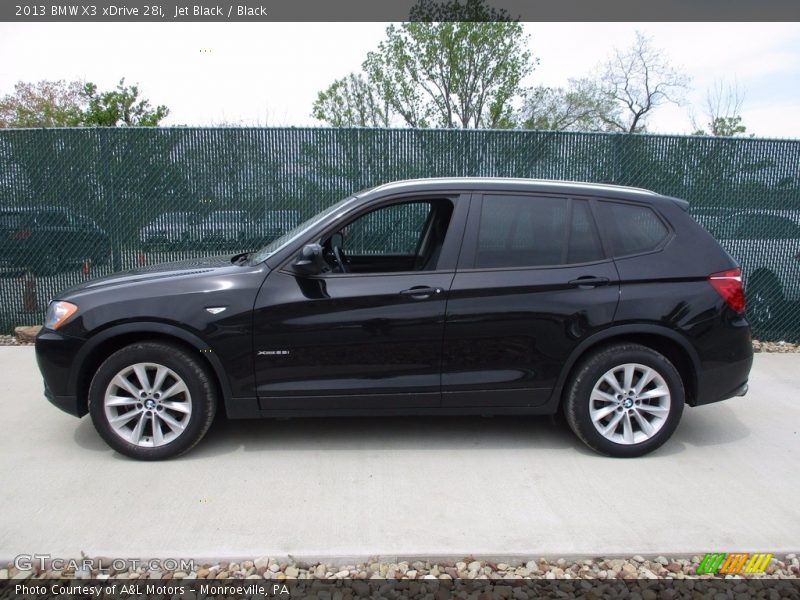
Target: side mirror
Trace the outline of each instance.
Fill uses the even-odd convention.
[[[302,275],[312,275],[320,273],[323,269],[325,265],[322,248],[320,244],[308,244],[304,246],[292,265],[292,270],[296,273]]]

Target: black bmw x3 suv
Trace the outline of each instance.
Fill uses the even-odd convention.
[[[604,185],[512,179],[454,178],[395,182],[359,192],[330,207],[255,252],[158,265],[92,280],[62,293],[52,303],[35,346],[48,400],[78,418],[89,413],[99,434],[114,450],[137,459],[164,459],[185,452],[201,440],[221,406],[229,418],[356,415],[549,414],[562,410],[575,433],[595,451],[618,457],[640,456],[657,448],[673,434],[685,405],[698,406],[745,394],[752,361],[751,339],[739,266],[687,213],[688,203],[644,190]]]

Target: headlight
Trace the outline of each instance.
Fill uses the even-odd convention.
[[[50,302],[44,324],[45,329],[57,330],[62,325],[78,310],[77,306],[69,302],[63,301],[59,301],[55,302]]]

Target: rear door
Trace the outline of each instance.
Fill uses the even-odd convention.
[[[594,217],[593,200],[537,194],[488,193],[473,200],[457,272],[451,290],[446,311],[442,377],[443,407],[470,406],[514,407],[542,405],[547,401],[564,362],[576,346],[589,335],[612,322],[619,297],[619,280],[616,269],[603,246]]]

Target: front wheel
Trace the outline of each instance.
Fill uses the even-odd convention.
[[[182,348],[159,342],[142,342],[125,347],[111,355],[99,368],[92,381],[89,392],[89,411],[95,428],[108,445],[124,455],[141,460],[156,460],[174,457],[187,451],[200,441],[210,426],[216,410],[217,394],[215,385],[207,369],[199,357],[194,357]]]
[[[564,400],[564,411],[570,427],[582,441],[597,452],[616,457],[634,457],[646,454],[661,446],[672,435],[681,417],[685,400],[684,386],[679,373],[665,356],[647,347],[636,344],[617,344],[604,348],[588,356],[579,365]]]

